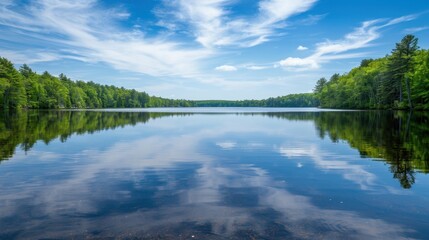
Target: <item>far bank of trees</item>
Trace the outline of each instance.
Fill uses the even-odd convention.
[[[418,43],[418,39],[411,35],[406,35],[396,46],[392,51],[391,54],[379,59],[368,59],[362,60],[360,66],[343,75],[335,74],[328,79],[322,78],[317,81],[314,92],[320,101],[320,106],[326,108],[374,109],[429,109],[429,50],[419,50]]]
[[[176,107],[181,106],[185,107],[190,106],[192,102],[184,100],[175,100],[149,96],[147,93],[118,87],[98,84],[93,82],[73,81],[63,74],[56,77],[47,72],[40,74],[33,71],[28,65],[24,65],[17,70],[11,62],[4,58],[0,58],[0,109],[17,109],[24,108],[33,109],[86,108],[133,108],[156,107]]]
[[[20,109],[24,108],[33,109],[66,109],[77,108],[81,109],[88,108],[136,108],[159,107],[314,107],[319,105],[318,101],[312,93],[300,94],[293,94],[285,96],[260,100],[229,101],[219,100],[214,100],[200,101],[169,99],[154,96],[150,96],[146,93],[113,86],[103,85],[92,82],[77,81],[73,81],[63,74],[56,77],[47,72],[40,74],[33,71],[29,66],[25,64],[18,69],[15,68],[12,62],[4,58],[0,58],[0,109]]]
[[[260,100],[242,100],[238,101],[216,100],[194,101],[194,106],[197,107],[317,107],[319,104],[319,102],[313,93],[302,93],[300,94],[291,94],[284,96],[277,97]]]
[[[149,102],[149,96],[144,93],[140,93],[110,86],[104,86],[90,82],[78,81],[74,82],[62,74],[58,77],[53,76],[47,72],[40,74],[33,72],[27,65],[23,65],[19,70],[16,70],[11,62],[4,58],[0,58],[0,98],[1,107],[5,109],[30,108],[35,109],[77,108],[119,107],[140,106]]]

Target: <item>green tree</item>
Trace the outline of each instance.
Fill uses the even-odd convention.
[[[329,81],[325,80],[327,79],[323,77],[321,78],[316,82],[316,86],[314,87],[313,91],[316,96],[316,97],[320,99],[320,94],[321,94],[323,89],[327,83]]]
[[[411,89],[412,93],[412,100],[419,108],[424,109],[429,109],[429,50],[418,50],[413,59],[414,67],[413,71],[409,72],[406,78],[410,80]]]
[[[27,102],[25,88],[23,80],[20,73],[15,69],[12,63],[8,60],[4,58],[0,58],[0,92],[2,95],[2,104],[3,108],[10,109],[15,109],[22,108],[27,106]]]
[[[403,95],[402,86],[405,79],[405,83],[407,91],[408,107],[412,108],[411,94],[410,87],[410,82],[408,77],[406,77],[406,73],[411,71],[413,67],[412,61],[413,57],[418,49],[418,39],[411,35],[406,35],[400,42],[396,44],[396,48],[392,50],[392,54],[389,60],[389,71],[394,82],[394,86],[398,88],[399,94],[399,103],[402,103]]]

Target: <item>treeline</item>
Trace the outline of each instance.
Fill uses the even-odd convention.
[[[320,106],[326,108],[370,109],[429,109],[429,50],[419,50],[418,43],[418,39],[411,35],[406,35],[396,46],[392,51],[391,54],[379,59],[368,59],[362,60],[360,66],[343,75],[335,74],[328,80],[324,78],[319,79],[314,89],[316,96],[320,101]]]
[[[56,77],[45,71],[43,74],[38,74],[25,64],[17,70],[10,61],[4,58],[0,58],[0,108],[7,109],[18,109],[22,108],[37,109],[79,108],[133,108],[156,107],[166,107],[191,106],[191,102],[184,100],[175,100],[149,96],[147,93],[118,87],[98,84],[93,82],[73,81],[63,74]]]
[[[46,71],[42,74],[35,73],[26,63],[17,70],[11,62],[4,58],[0,58],[0,109],[19,109],[23,108],[34,109],[58,109],[62,108],[67,109],[77,108],[81,109],[90,108],[136,108],[159,107],[314,107],[319,105],[318,101],[312,93],[299,94],[293,94],[285,96],[260,100],[227,101],[221,100],[214,100],[200,101],[169,99],[159,97],[151,96],[144,92],[111,86],[98,84],[93,82],[73,81],[61,73],[57,78]]]
[[[303,93],[301,94],[291,94],[284,96],[274,98],[270,98],[261,100],[242,100],[238,101],[216,100],[194,101],[194,107],[317,107],[320,103],[313,93]]]

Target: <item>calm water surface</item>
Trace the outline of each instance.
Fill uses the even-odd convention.
[[[0,239],[80,239],[84,238],[157,239],[429,239],[429,115],[424,113],[341,111],[334,112],[317,110],[259,109],[184,109],[143,111],[126,109],[103,111],[53,111],[4,114],[0,116]]]

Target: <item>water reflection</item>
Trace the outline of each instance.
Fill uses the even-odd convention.
[[[168,113],[150,113],[144,112],[140,113],[130,112],[116,112],[112,113],[100,112],[74,111],[21,111],[19,112],[0,112],[0,161],[8,159],[12,157],[15,149],[18,146],[26,151],[31,149],[36,142],[40,140],[47,144],[51,141],[57,138],[64,142],[73,134],[91,134],[99,131],[118,128],[129,125],[133,126],[139,123],[146,123],[149,119],[173,115]],[[186,115],[184,114],[174,114],[177,115]]]
[[[378,111],[362,111],[360,112],[301,112],[279,113],[241,113],[245,115],[261,115],[288,120],[303,121],[313,121],[321,138],[329,137],[334,143],[343,140],[348,142],[352,148],[359,150],[361,157],[385,161],[390,165],[390,170],[404,188],[410,188],[415,182],[415,171],[429,173],[429,121],[429,114],[419,112],[415,113]],[[151,119],[170,116],[181,116],[192,115],[192,113],[132,112],[58,111],[30,112],[0,114],[0,162],[11,157],[18,146],[26,151],[30,150],[35,143],[40,140],[47,144],[54,139],[58,138],[64,142],[73,134],[85,134],[129,125],[133,126],[139,123],[145,123]],[[236,143],[229,141],[216,143],[224,149],[232,148]],[[312,149],[295,149],[295,151],[301,151],[306,154],[311,153]]]
[[[346,179],[354,182],[359,185],[362,190],[367,190],[372,189],[375,184],[376,175],[372,173],[365,169],[365,166],[353,163],[353,156],[346,156],[329,152],[324,152],[315,145],[309,145],[311,146],[288,148],[290,147],[281,147],[279,150],[280,154],[290,159],[300,159],[304,157],[308,157],[313,160],[314,163],[318,168],[329,171],[335,171],[340,172],[342,176]]]
[[[410,188],[415,182],[415,171],[419,171],[428,173],[429,167],[429,152],[427,146],[429,146],[429,135],[428,114],[422,113],[390,112],[372,112],[359,112],[351,114],[339,114],[343,116],[323,115],[320,120],[315,120],[321,135],[328,134],[330,138],[334,141],[341,139],[348,141],[351,146],[359,150],[362,157],[378,158],[385,161],[390,164],[390,170],[393,174],[394,178],[398,179],[404,188]]]
[[[11,143],[1,146],[2,159],[11,159],[0,164],[0,238],[120,238],[187,239],[191,238],[210,239],[236,238],[241,239],[275,239],[288,238],[309,239],[322,238],[375,239],[386,238],[399,239],[425,236],[428,216],[427,197],[423,190],[411,198],[408,190],[401,189],[386,178],[377,161],[368,161],[360,157],[385,161],[397,177],[405,171],[397,165],[397,161],[407,162],[411,170],[405,173],[407,179],[425,177],[417,174],[428,171],[424,145],[427,131],[414,118],[425,121],[425,117],[372,112],[324,113],[231,114],[195,114],[179,115],[167,113],[63,112],[30,112],[23,115],[6,116],[0,126],[2,134],[1,141]],[[420,209],[401,209],[404,198]],[[395,151],[408,153],[393,159]],[[413,218],[413,222],[406,222],[405,212]],[[393,122],[389,130],[375,127],[387,127],[387,122]],[[409,120],[407,125],[399,122],[404,117]],[[348,146],[360,150],[358,154]]]

